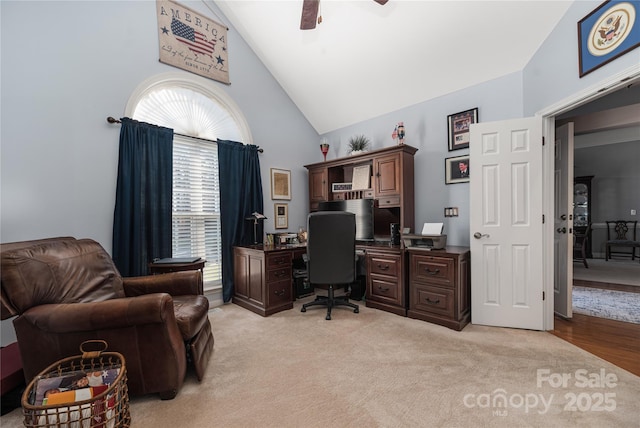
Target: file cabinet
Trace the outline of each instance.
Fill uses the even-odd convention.
[[[408,317],[438,324],[457,330],[462,330],[470,321],[471,300],[470,279],[470,252],[468,247],[448,247],[444,250],[429,250],[410,246],[407,250],[409,254],[409,308],[407,312]]]

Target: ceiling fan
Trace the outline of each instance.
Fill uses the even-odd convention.
[[[301,19],[300,29],[304,30],[313,29],[316,27],[316,21],[318,24],[322,22],[322,17],[318,15],[319,4],[320,0],[303,0],[302,12]],[[382,5],[386,4],[388,0],[373,0],[378,4]]]

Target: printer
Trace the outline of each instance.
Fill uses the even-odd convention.
[[[415,247],[436,250],[444,249],[446,247],[447,235],[442,233],[443,229],[443,223],[425,223],[421,234],[416,234],[404,233],[401,235],[405,247]]]

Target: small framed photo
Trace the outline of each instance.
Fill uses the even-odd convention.
[[[445,184],[451,184],[458,183],[469,182],[470,178],[470,174],[469,155],[465,155],[463,156],[453,157],[445,159]]]
[[[271,200],[291,200],[291,172],[287,170],[271,168]]]
[[[288,204],[274,204],[275,220],[275,229],[288,229]]]
[[[606,1],[599,6],[578,22],[579,74],[580,78],[613,60],[640,46],[640,26],[636,22],[640,13],[637,2],[623,1]]]
[[[448,117],[448,147],[449,151],[467,148],[469,147],[470,136],[470,132],[469,128],[471,124],[478,122],[478,108],[474,108],[469,110],[450,115]]]

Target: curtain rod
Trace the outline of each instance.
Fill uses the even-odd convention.
[[[174,132],[174,134],[179,136],[196,139],[209,142],[218,142],[216,141],[207,139],[199,137],[189,136],[191,135],[182,134]],[[120,124],[122,122],[120,120],[116,119],[113,117],[109,116],[108,118],[107,116],[107,122],[112,124],[116,123]],[[258,152],[263,153],[264,150],[258,146]]]

